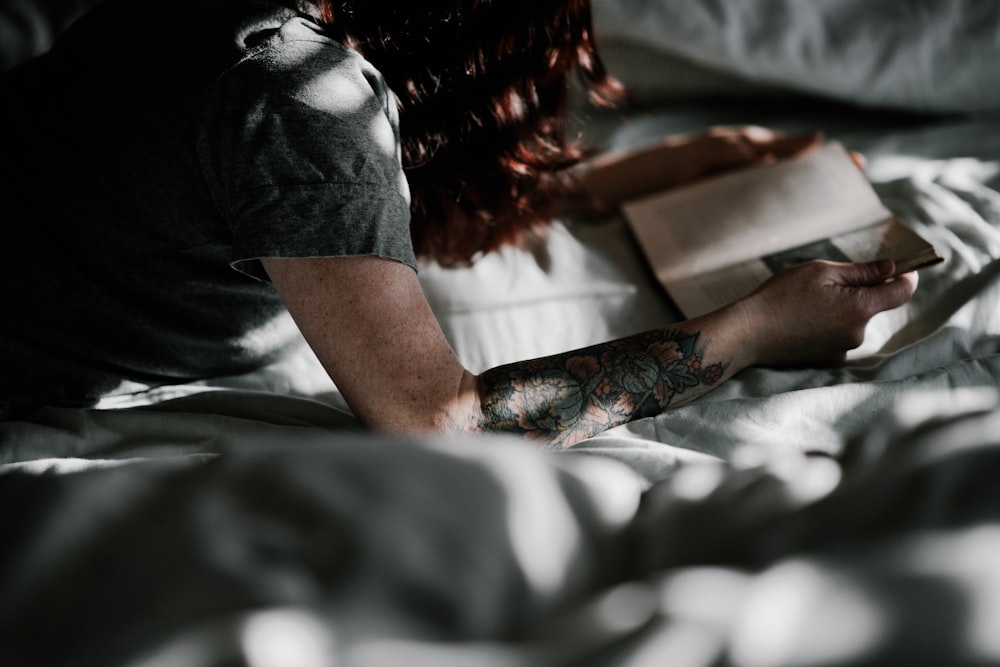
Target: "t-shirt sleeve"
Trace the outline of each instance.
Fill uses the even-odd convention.
[[[409,191],[401,166],[398,121],[393,98],[378,72],[358,54],[337,43],[321,39],[292,39],[280,34],[268,46],[240,63],[219,80],[208,103],[199,135],[199,153],[208,186],[216,204],[232,229],[232,267],[249,275],[267,280],[258,259],[268,257],[381,256],[416,266],[409,230]]]

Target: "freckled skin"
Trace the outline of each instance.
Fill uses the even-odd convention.
[[[875,313],[904,305],[918,284],[913,273],[894,277],[895,266],[889,259],[861,265],[811,261],[780,272],[748,297],[714,312],[659,329],[564,354],[507,365],[475,374],[464,368],[440,328],[412,268],[377,256],[306,258],[261,258],[262,263],[304,336],[358,418],[371,428],[398,433],[497,431],[519,434],[544,446],[565,447],[617,425],[690,402],[749,366],[837,365],[863,338],[866,323]],[[682,169],[697,164],[717,168],[718,143],[750,150],[744,162],[798,152],[806,147],[799,140],[756,132],[726,130],[700,139],[672,141],[639,154],[600,162],[582,173],[573,199],[616,206],[626,195],[634,195],[628,175],[646,170],[659,175],[656,185],[668,185]]]
[[[476,430],[514,432],[557,447],[562,447],[638,417],[655,415],[669,406],[677,396],[688,391],[706,391],[726,374],[722,363],[705,364],[698,343],[700,334],[673,330],[658,330],[574,352],[492,369],[479,377],[483,408],[482,420],[472,426]]]

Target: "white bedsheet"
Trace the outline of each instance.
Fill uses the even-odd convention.
[[[5,664],[179,666],[400,665],[736,665],[992,664],[1000,658],[994,630],[1000,619],[1000,502],[994,481],[1000,470],[1000,401],[989,391],[969,393],[955,411],[911,397],[853,442],[840,462],[826,457],[787,456],[756,467],[690,463],[650,489],[629,469],[604,458],[542,453],[522,443],[497,439],[453,443],[403,442],[293,425],[229,422],[224,438],[214,429],[211,456],[150,450],[145,460],[90,461],[60,457],[65,467],[8,469],[0,481],[7,544],[0,560],[0,656]]]
[[[5,515],[0,565],[0,664],[186,666],[393,665],[649,665],[770,667],[800,665],[976,665],[1000,663],[1000,500],[995,482],[1000,470],[1000,114],[924,116],[842,106],[843,100],[890,101],[905,112],[907,98],[848,87],[827,90],[838,102],[738,90],[739,96],[680,99],[627,116],[592,115],[582,125],[591,139],[614,150],[718,123],[755,123],[793,130],[819,129],[868,156],[868,173],[886,203],[934,243],[947,262],[924,272],[913,304],[874,319],[864,345],[842,369],[748,370],[695,403],[609,431],[557,455],[500,437],[458,442],[392,441],[363,432],[308,350],[258,373],[120,399],[101,410],[41,410],[22,420],[0,423],[0,499]],[[674,311],[651,280],[620,219],[586,223],[564,221],[533,250],[506,250],[464,270],[421,269],[424,290],[460,358],[473,370],[598,342],[672,321]],[[659,8],[616,36],[647,45],[666,9],[691,3],[600,2],[596,10],[605,28],[616,8]],[[735,3],[703,2],[688,17],[701,25],[732,30]],[[916,90],[934,105],[945,96],[923,75]],[[987,39],[972,75],[995,73]],[[927,3],[924,11],[961,11],[978,3]],[[964,19],[992,16],[987,2]],[[984,23],[969,37],[982,38],[997,25]],[[838,4],[827,0],[810,5],[827,11]],[[864,15],[865,3],[840,3]]]
[[[0,501],[8,511],[0,576],[0,656],[2,664],[259,665],[683,665],[984,664],[1000,660],[993,630],[1000,621],[1000,501],[993,490],[1000,465],[998,273],[1000,269],[1000,123],[988,118],[920,121],[866,115],[823,120],[830,134],[867,153],[871,177],[888,203],[935,243],[947,262],[924,273],[916,299],[905,309],[879,316],[854,360],[842,369],[749,370],[695,403],[609,431],[560,454],[544,454],[519,443],[494,438],[457,443],[387,442],[360,431],[308,352],[262,373],[136,398],[154,405],[103,410],[43,410],[22,421],[0,424]],[[556,226],[543,249],[504,252],[464,270],[423,269],[424,287],[459,355],[473,369],[624,335],[671,319],[671,308],[648,278],[620,220]],[[717,117],[718,110],[682,108],[638,118],[611,133],[611,146],[624,146]],[[807,124],[801,110],[782,109],[778,121]]]
[[[621,459],[654,481],[676,462],[709,456],[724,460],[747,457],[752,461],[801,449],[837,454],[850,437],[865,430],[900,398],[913,392],[938,395],[942,406],[963,401],[956,388],[996,387],[1000,371],[1000,286],[1000,121],[990,118],[946,118],[914,124],[913,118],[872,115],[869,128],[857,111],[843,110],[840,118],[819,117],[816,126],[868,156],[868,174],[888,206],[935,244],[947,262],[921,273],[921,284],[911,305],[876,317],[869,326],[865,342],[846,367],[833,369],[750,369],[695,403],[612,430],[576,447]],[[546,272],[533,254],[512,252],[464,271],[425,271],[424,279],[433,302],[461,358],[475,369],[590,343],[656,326],[673,315],[647,274],[619,219],[594,226],[574,225],[572,234],[559,227],[552,235]],[[681,113],[649,114],[627,124],[610,137],[611,147],[637,145],[668,132],[694,129],[698,112],[684,106]],[[784,106],[759,111],[751,120],[801,129],[807,118]],[[724,123],[746,111],[721,113],[713,106],[712,121]],[[902,127],[888,125],[894,118]]]
[[[665,77],[646,72],[635,75],[645,94],[668,94],[680,82],[702,93],[711,90],[690,74],[690,63],[724,76],[712,80],[717,90],[731,87],[731,77],[767,87],[777,87],[870,106],[929,111],[995,111],[1000,109],[1000,74],[994,64],[1000,55],[1000,5],[986,0],[758,0],[594,0],[598,36],[610,50],[626,47],[622,53],[637,58],[636,46],[645,49],[650,63],[673,68]],[[682,81],[672,81],[670,74],[680,73]]]

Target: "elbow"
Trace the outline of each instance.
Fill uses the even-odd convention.
[[[464,370],[461,377],[452,387],[436,392],[417,392],[408,396],[399,396],[392,405],[383,404],[372,409],[356,412],[364,425],[373,430],[394,435],[415,436],[432,434],[457,436],[488,431],[484,424],[477,376]]]

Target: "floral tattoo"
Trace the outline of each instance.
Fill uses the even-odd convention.
[[[495,368],[480,375],[480,392],[483,402],[483,421],[476,428],[524,433],[531,438],[563,446],[636,418],[655,415],[671,405],[677,396],[686,392],[703,392],[722,380],[725,370],[721,363],[706,364],[697,343],[700,334],[668,330],[654,331],[569,353]]]

